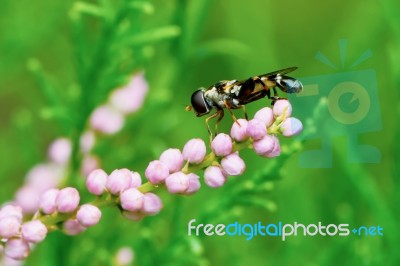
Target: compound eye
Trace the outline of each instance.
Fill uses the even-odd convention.
[[[204,94],[202,90],[198,90],[194,92],[191,97],[191,103],[194,110],[197,116],[201,116],[206,114],[210,112],[210,111],[206,102],[204,98]]]
[[[285,76],[284,75],[278,83],[279,87],[284,91],[288,93],[298,93],[302,91],[303,87],[302,83],[299,80]]]

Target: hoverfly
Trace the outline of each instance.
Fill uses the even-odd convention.
[[[215,127],[215,134],[217,134],[218,125],[224,115],[224,107],[228,110],[231,116],[236,123],[238,122],[231,109],[243,109],[246,119],[249,119],[245,110],[245,105],[262,98],[267,97],[272,100],[272,105],[279,99],[285,99],[278,96],[276,87],[280,88],[283,92],[290,93],[297,93],[301,92],[303,87],[300,81],[294,78],[284,75],[297,69],[297,67],[291,67],[266,74],[255,76],[245,80],[226,80],[220,81],[206,89],[202,88],[194,92],[191,97],[191,105],[186,108],[189,111],[193,109],[197,117],[200,117],[210,113],[213,108],[217,111],[206,119],[207,130],[212,138],[211,130],[208,123],[210,119],[218,117]],[[271,97],[271,90],[274,92]]]

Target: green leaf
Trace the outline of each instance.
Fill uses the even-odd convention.
[[[63,105],[62,103],[62,99],[61,95],[58,94],[56,89],[54,87],[50,82],[48,77],[45,74],[40,63],[37,59],[33,58],[27,61],[27,68],[32,72],[36,79],[38,83],[42,93],[46,99],[49,105],[54,107]]]
[[[166,26],[150,30],[131,36],[131,37],[121,41],[120,44],[125,45],[135,46],[158,42],[167,39],[175,38],[181,34],[181,28],[175,25],[168,25],[170,26]]]
[[[136,9],[148,15],[150,15],[154,13],[154,6],[150,2],[142,1],[135,1],[129,4],[131,5],[129,5],[132,9]]]
[[[107,17],[107,12],[106,14],[105,10],[98,6],[90,3],[77,1],[79,2],[75,2],[70,12],[71,17],[80,17],[81,14],[85,14],[90,15],[97,17]]]

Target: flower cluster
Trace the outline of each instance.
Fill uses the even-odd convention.
[[[206,145],[202,139],[191,139],[185,145],[182,151],[175,149],[169,149],[163,152],[158,160],[150,162],[146,170],[145,175],[149,182],[154,185],[164,184],[170,193],[179,194],[191,194],[197,191],[200,187],[199,176],[194,173],[196,170],[204,169],[204,180],[205,184],[211,187],[220,187],[226,183],[228,176],[235,176],[242,175],[246,168],[245,162],[239,155],[239,150],[245,147],[253,148],[257,155],[270,158],[275,157],[280,155],[280,144],[277,135],[279,133],[286,137],[290,137],[299,134],[303,128],[302,123],[296,118],[291,117],[292,107],[288,100],[278,100],[272,109],[268,107],[263,108],[257,112],[252,120],[248,121],[244,119],[240,119],[233,123],[230,134],[220,133],[212,140],[211,146],[212,152],[207,155]]]
[[[132,77],[131,81],[124,87],[114,90],[105,104],[98,107],[94,110],[90,117],[90,126],[93,130],[110,135],[114,134],[121,130],[124,125],[126,115],[136,112],[141,107],[148,92],[148,86],[147,82],[144,78],[144,73],[138,73]]]
[[[148,84],[144,77],[144,72],[140,72],[133,75],[129,83],[121,88],[118,88],[112,91],[106,103],[97,107],[90,116],[89,121],[89,128],[81,137],[81,150],[83,154],[82,169],[83,176],[87,176],[92,170],[99,168],[100,164],[98,158],[90,153],[95,143],[96,137],[96,133],[111,135],[115,134],[121,130],[125,123],[125,117],[139,110],[143,104],[148,91]]]
[[[63,222],[63,226],[65,233],[72,235],[76,234],[98,223],[101,217],[101,212],[98,207],[91,204],[84,204],[79,206],[80,197],[78,191],[74,188],[68,187],[60,190],[56,189],[49,189],[42,195],[39,202],[40,210],[31,221],[23,222],[23,215],[22,208],[16,205],[7,205],[1,208],[0,213],[0,235],[1,239],[5,240],[4,254],[11,259],[20,260],[28,256],[30,249],[30,244],[35,244],[43,241],[50,230],[54,230],[57,222]]]
[[[86,186],[90,193],[99,196],[103,196],[106,194],[105,198],[103,202],[109,202],[118,204],[122,211],[123,216],[132,220],[139,220],[148,215],[154,215],[158,213],[163,206],[160,198],[156,194],[148,192],[144,193],[139,190],[142,183],[140,175],[137,173],[124,168],[125,169],[115,169],[109,176],[105,171],[98,169],[90,173],[86,181]]]
[[[137,111],[142,105],[148,90],[148,85],[143,73],[136,73],[125,87],[116,89],[111,93],[107,103],[94,110],[91,116],[90,124],[90,128],[82,134],[80,141],[80,149],[83,155],[82,168],[83,175],[86,176],[93,170],[99,168],[100,164],[98,158],[90,153],[96,141],[96,132],[100,132],[106,134],[113,134],[119,131],[123,127],[125,116]],[[39,203],[41,195],[47,190],[53,188],[57,188],[66,174],[72,151],[72,144],[69,139],[62,137],[55,140],[49,145],[48,152],[48,161],[36,165],[30,170],[26,176],[26,183],[16,192],[15,199],[15,204],[21,207],[24,214],[33,214],[39,210]]]
[[[72,147],[71,142],[65,138],[59,138],[52,142],[48,150],[48,155],[49,161],[35,165],[27,174],[25,178],[25,184],[16,192],[15,199],[15,204],[22,208],[23,214],[32,214],[38,211],[40,198],[45,191],[52,188],[58,187],[67,171],[67,165],[70,158]]]
[[[78,191],[71,187],[60,189],[50,187],[43,192],[35,204],[37,211],[32,219],[23,223],[23,208],[17,205],[6,205],[0,211],[0,247],[8,258],[19,260],[26,258],[29,253],[30,245],[43,241],[48,231],[60,229],[69,235],[75,235],[83,231],[88,227],[96,225],[101,219],[100,207],[107,205],[117,206],[124,217],[136,221],[141,219],[148,215],[154,215],[160,212],[163,206],[161,199],[151,191],[165,187],[168,193],[186,195],[193,194],[201,188],[200,176],[195,174],[204,169],[204,183],[213,188],[223,186],[227,181],[228,176],[235,176],[242,175],[246,168],[245,162],[239,155],[239,151],[245,148],[253,149],[260,156],[270,158],[279,156],[281,151],[278,134],[289,137],[299,134],[303,128],[302,124],[298,119],[291,117],[292,107],[288,100],[278,100],[273,108],[265,107],[258,111],[252,120],[239,119],[233,123],[230,134],[220,133],[211,142],[211,152],[207,154],[207,149],[204,141],[196,138],[188,141],[181,150],[174,148],[166,149],[158,159],[150,162],[144,172],[147,182],[142,185],[142,179],[139,173],[126,169],[116,169],[108,175],[104,170],[98,169],[91,171],[86,180],[86,186],[89,192],[97,197],[95,201],[80,205],[80,196]],[[53,147],[50,152],[52,160],[61,163],[67,161],[68,154],[55,152]],[[56,145],[66,146],[65,142],[60,142]]]

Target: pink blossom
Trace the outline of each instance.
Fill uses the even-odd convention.
[[[289,101],[285,99],[281,99],[281,100],[276,101],[273,107],[273,113],[275,116],[279,116],[285,113],[286,117],[288,117],[291,115],[292,111],[292,106]]]
[[[167,166],[165,164],[158,160],[153,160],[155,161],[150,162],[145,171],[145,175],[148,180],[153,184],[158,184],[164,182],[166,178],[167,178],[169,174],[169,170]]]
[[[17,191],[15,198],[17,205],[21,207],[24,213],[34,214],[39,208],[40,193],[40,191],[30,186],[24,186]]]
[[[0,210],[0,219],[4,218],[5,217],[13,216],[16,217],[21,223],[23,216],[22,209],[21,207],[16,205],[8,204],[9,205],[4,205]]]
[[[56,164],[65,165],[67,164],[70,158],[72,150],[72,145],[70,140],[66,138],[60,138],[58,139],[57,139],[51,143],[48,151],[48,155],[51,161],[55,162]]]
[[[14,239],[9,239],[6,243],[4,250],[4,255],[15,260],[22,260],[28,257],[30,250],[29,246],[27,242],[19,238],[12,238]]]
[[[59,192],[59,189],[50,189],[48,190],[42,194],[40,199],[39,206],[43,213],[47,214],[51,214],[55,212],[56,210],[56,199]]]
[[[233,145],[231,137],[229,135],[222,133],[220,133],[214,138],[211,144],[211,147],[216,156],[225,156],[231,153]]]
[[[289,137],[300,134],[303,129],[303,126],[300,120],[296,118],[290,117],[286,119],[285,119],[280,126],[280,131],[281,131],[283,136],[288,137]]]
[[[274,116],[272,109],[268,107],[265,107],[256,112],[255,116],[254,114],[254,119],[258,120],[264,123],[265,126],[267,127],[271,126],[273,122]]]
[[[159,213],[163,206],[161,199],[156,194],[150,193],[145,193],[144,196],[143,208],[142,209],[143,213],[147,214],[148,215],[154,215],[158,213]]]
[[[83,204],[79,209],[77,213],[76,218],[81,225],[85,227],[89,227],[98,224],[101,218],[102,214],[99,208],[98,207],[91,204]]]
[[[124,115],[112,107],[108,105],[103,105],[96,108],[91,115],[90,120],[90,124],[93,130],[97,130],[102,133],[111,135],[116,133],[121,130],[124,124]]]
[[[160,157],[160,161],[165,164],[168,168],[170,173],[173,173],[178,171],[182,168],[184,160],[182,154],[179,149],[167,149],[162,153]]]
[[[192,194],[196,192],[200,189],[201,185],[200,181],[199,180],[199,176],[195,174],[191,173],[190,173],[187,175],[189,179],[189,186],[185,193],[186,194]]]
[[[190,184],[188,176],[182,172],[179,171],[172,174],[167,177],[165,181],[166,186],[167,190],[171,193],[185,193],[189,188],[189,184]]]
[[[248,121],[247,132],[246,130],[247,135],[255,140],[257,140],[263,138],[267,133],[267,129],[264,123],[256,119],[255,119]]]
[[[95,195],[101,195],[105,192],[106,188],[106,183],[108,176],[106,172],[104,170],[100,169],[96,169],[89,174],[86,180],[86,186],[89,192]]]
[[[192,139],[187,142],[184,146],[182,154],[184,159],[185,160],[191,163],[197,164],[201,163],[204,159],[206,154],[206,146],[203,140],[201,139],[195,138],[197,139]]]
[[[46,236],[48,231],[46,227],[41,221],[37,220],[33,220],[23,224],[22,227],[21,233],[24,240],[31,243],[38,243],[44,240]]]
[[[57,210],[61,213],[68,213],[72,212],[76,210],[79,204],[80,198],[79,193],[76,188],[71,187],[67,187],[60,190],[56,198],[56,202]]]
[[[132,113],[138,110],[143,104],[146,95],[148,91],[148,86],[147,82],[144,78],[144,73],[139,73],[134,75],[132,79],[128,85],[122,88],[113,91],[110,97],[110,102],[113,107],[123,113],[126,114]]]
[[[63,228],[64,232],[68,235],[76,235],[86,230],[86,228],[79,223],[78,220],[74,219],[72,219],[65,221],[63,224]]]
[[[131,188],[121,193],[120,199],[121,203],[121,207],[125,210],[130,211],[138,211],[142,209],[143,208],[144,200],[144,194],[140,192],[137,188]]]
[[[244,119],[238,119],[237,122],[233,123],[232,127],[231,128],[230,134],[233,139],[240,142],[245,140],[249,137],[247,134],[247,129],[248,121]]]
[[[131,248],[129,247],[124,247],[119,249],[116,255],[116,262],[118,266],[127,266],[132,264],[134,258],[134,254]]]
[[[89,175],[89,173],[96,169],[98,169],[100,166],[100,162],[98,158],[97,157],[90,154],[85,154],[82,161],[81,171],[83,176],[85,176],[85,177]]]
[[[112,172],[107,179],[106,183],[106,187],[108,191],[112,194],[116,195],[127,189],[131,186],[132,175],[131,171],[125,168],[121,169],[117,169]]]
[[[210,166],[205,170],[204,175],[205,183],[209,186],[214,188],[223,186],[226,182],[227,178],[225,173],[224,173],[220,167],[216,166]]]
[[[5,238],[7,239],[17,235],[18,234],[20,230],[21,224],[18,218],[14,216],[8,216],[0,219],[0,240],[1,238]]]
[[[225,157],[221,160],[221,165],[224,170],[228,175],[235,176],[243,174],[243,173],[245,170],[245,164],[243,160],[239,157],[238,153],[233,153]]]
[[[94,146],[96,139],[94,132],[90,130],[84,132],[81,137],[80,140],[80,148],[83,153],[87,153],[91,151]]]

